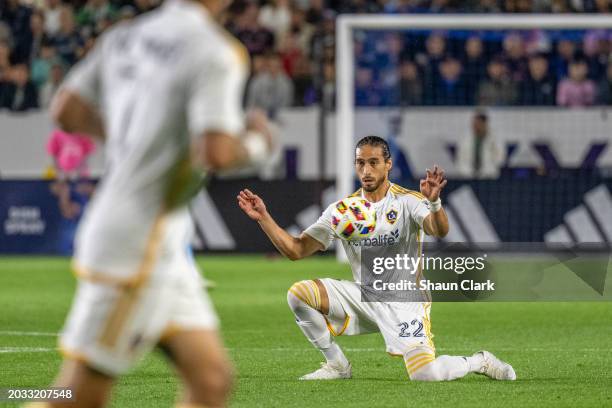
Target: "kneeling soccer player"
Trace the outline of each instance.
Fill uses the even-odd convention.
[[[513,380],[517,377],[512,367],[484,350],[467,357],[443,355],[436,357],[430,329],[430,302],[393,303],[389,302],[362,302],[360,288],[360,267],[361,245],[352,245],[346,241],[341,241],[350,262],[355,281],[320,279],[297,282],[288,291],[288,304],[295,315],[297,324],[311,343],[322,352],[327,361],[317,370],[303,376],[301,380],[322,380],[352,378],[351,365],[332,336],[353,335],[380,332],[385,340],[388,353],[403,356],[410,379],[421,381],[440,381],[457,379],[474,372],[499,380]],[[359,141],[356,147],[355,166],[362,187],[353,195],[360,195],[372,203],[377,213],[375,236],[391,234],[399,238],[402,251],[413,257],[418,257],[424,232],[434,237],[444,237],[448,232],[448,219],[439,199],[440,192],[446,184],[443,170],[435,166],[420,183],[420,193],[403,188],[390,182],[387,177],[392,166],[388,145],[384,139],[376,136],[368,136]],[[278,226],[268,212],[262,199],[247,189],[238,195],[238,204],[249,217],[257,222],[280,252],[291,260],[297,260],[329,247],[335,236],[331,223],[332,205],[327,208],[317,222],[305,230],[300,237],[294,237]],[[379,240],[385,246],[387,240]]]

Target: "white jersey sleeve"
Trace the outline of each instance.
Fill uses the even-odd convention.
[[[331,221],[331,214],[332,208],[330,205],[322,214],[316,222],[307,228],[303,233],[313,238],[319,242],[324,246],[324,249],[326,249],[330,246],[333,241],[335,237],[335,233],[332,226]]]
[[[103,58],[102,55],[102,42],[104,37],[101,37],[91,51],[73,67],[62,85],[62,88],[76,93],[87,101],[96,105],[100,104],[101,75]]]
[[[409,195],[404,196],[404,204],[409,213],[412,220],[422,229],[424,220],[430,213],[429,206],[429,202],[427,199],[418,197],[414,195],[409,194]]]
[[[236,46],[226,45],[228,46],[212,58],[208,57],[207,61],[195,72],[188,96],[187,110],[189,133],[195,137],[200,136],[206,131],[217,131],[235,135],[242,132],[244,125],[244,118],[242,110],[242,100],[244,92],[244,86],[247,74],[247,53]]]

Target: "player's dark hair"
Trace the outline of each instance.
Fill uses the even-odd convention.
[[[357,142],[356,149],[366,145],[377,147],[381,147],[383,152],[383,156],[385,161],[391,159],[390,149],[388,143],[382,138],[378,136],[371,135],[364,137]]]

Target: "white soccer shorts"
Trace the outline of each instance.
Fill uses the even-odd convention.
[[[198,329],[216,330],[218,326],[218,318],[193,264],[184,257],[180,262],[169,265],[157,264],[156,269],[172,268],[172,273],[163,273],[159,270],[151,274],[150,278],[139,286],[132,287],[94,282],[84,279],[80,279],[72,307],[60,339],[61,350],[66,357],[85,362],[89,366],[112,377],[125,373],[142,357],[164,339],[179,331]]]
[[[354,335],[380,332],[384,338],[387,353],[396,356],[402,356],[418,347],[430,349],[433,354],[435,351],[431,330],[430,313],[431,303],[427,302],[362,302],[359,284],[353,281],[329,279],[320,279],[327,291],[330,306],[328,315],[325,316],[331,334],[335,336],[346,335]]]

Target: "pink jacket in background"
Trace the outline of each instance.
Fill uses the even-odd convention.
[[[89,170],[87,166],[87,160],[90,155],[94,153],[96,147],[94,142],[89,137],[84,135],[67,133],[60,130],[54,130],[51,134],[47,144],[47,152],[54,158],[57,165],[62,172],[69,173],[76,173],[80,176],[88,176]]]
[[[559,83],[557,91],[557,105],[571,107],[577,107],[590,106],[595,103],[596,91],[595,84],[590,80],[585,80],[581,82],[577,82],[567,78]]]

